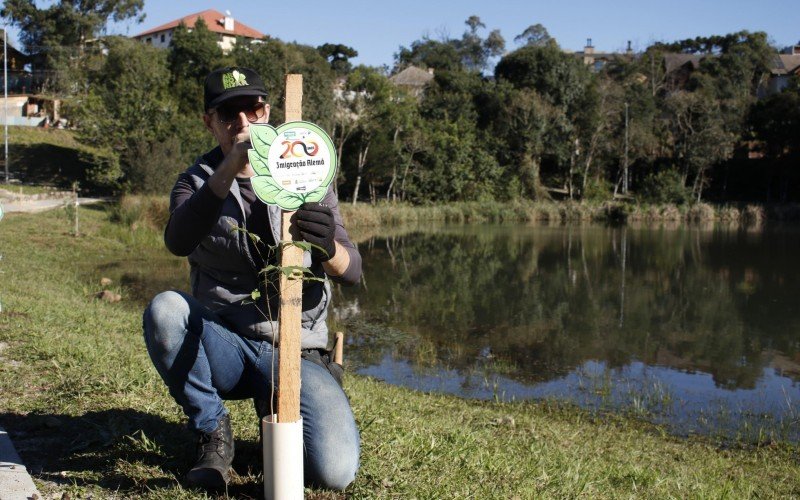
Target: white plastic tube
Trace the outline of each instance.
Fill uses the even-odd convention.
[[[278,417],[274,414],[262,419],[263,455],[264,500],[302,500],[304,496],[303,450],[303,431],[302,418],[295,422],[285,423],[273,422]]]

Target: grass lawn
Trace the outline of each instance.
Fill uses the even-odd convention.
[[[8,431],[45,497],[94,498],[205,498],[205,493],[185,489],[183,478],[192,458],[191,435],[184,427],[184,419],[149,362],[141,337],[142,288],[138,273],[149,276],[147,292],[158,289],[160,269],[185,270],[183,259],[166,257],[157,231],[111,224],[107,207],[81,209],[81,237],[70,236],[66,212],[59,210],[34,215],[8,214],[0,225],[0,422]],[[736,498],[783,498],[800,496],[800,463],[796,444],[718,446],[708,440],[673,438],[658,427],[611,415],[593,415],[570,406],[536,402],[497,404],[415,392],[350,374],[345,381],[362,435],[362,467],[354,484],[344,494],[308,490],[307,498]],[[261,487],[257,421],[249,401],[230,404],[236,440],[235,479],[228,492],[231,497],[260,499]],[[114,279],[111,290],[122,295],[122,302],[110,303],[94,299],[102,275]]]

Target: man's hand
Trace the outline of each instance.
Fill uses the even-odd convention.
[[[230,161],[234,162],[234,164],[238,166],[237,175],[243,174],[247,174],[247,166],[249,161],[248,154],[248,150],[252,148],[250,140],[249,128],[246,127],[231,138],[231,149],[227,156],[231,156]]]
[[[314,245],[311,250],[313,258],[321,262],[325,262],[332,258],[336,252],[336,247],[334,239],[335,229],[335,224],[333,214],[330,208],[325,205],[316,202],[312,203],[305,203],[296,211],[295,218],[302,239]]]
[[[231,185],[236,177],[251,177],[254,173],[249,163],[248,151],[251,147],[249,132],[248,127],[244,127],[236,134],[230,137],[230,147],[223,148],[224,156],[223,160],[208,181],[209,186],[216,196],[223,199],[228,195]]]

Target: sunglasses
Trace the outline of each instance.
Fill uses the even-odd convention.
[[[240,113],[244,113],[246,118],[250,123],[254,123],[263,118],[266,113],[266,102],[256,102],[254,103],[221,105],[213,110],[216,115],[219,122],[225,124],[231,124],[237,121]]]

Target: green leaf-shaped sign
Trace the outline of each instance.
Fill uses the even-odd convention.
[[[264,203],[278,206],[285,210],[295,210],[305,202],[317,202],[323,199],[335,175],[337,160],[335,150],[332,141],[322,128],[310,122],[297,121],[286,123],[276,128],[266,124],[253,124],[249,126],[252,148],[248,152],[250,163],[256,174],[251,180],[255,193]]]

